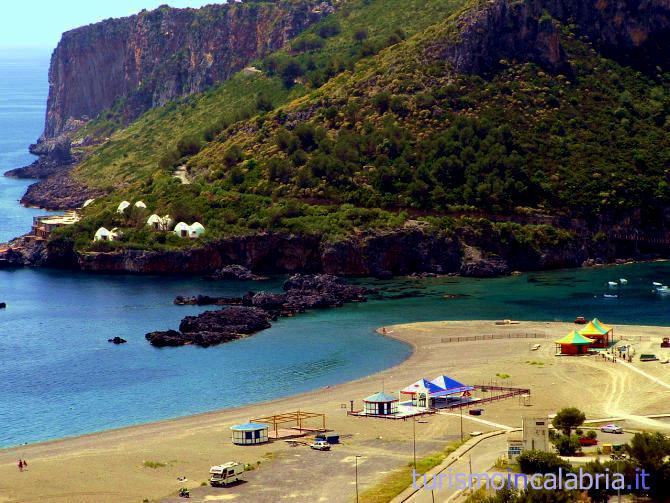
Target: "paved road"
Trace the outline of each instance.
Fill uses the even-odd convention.
[[[496,429],[505,430],[510,431],[516,428],[498,423],[493,422],[466,414],[462,416],[464,421],[470,421],[475,422],[492,427]],[[456,413],[441,411],[439,411],[438,414],[448,416],[461,417],[461,413]]]
[[[467,453],[442,472],[442,488],[439,488],[439,479],[434,490],[421,489],[406,502],[417,503],[442,503],[456,498],[461,491],[455,488],[449,488],[449,475],[454,476],[460,472],[469,476],[470,473],[485,473],[492,469],[498,458],[505,456],[507,446],[506,442],[507,436],[503,434],[483,440]],[[429,478],[428,483],[429,489],[434,485]],[[419,485],[424,481],[420,478]]]

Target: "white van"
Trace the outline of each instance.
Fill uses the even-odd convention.
[[[229,484],[241,480],[241,477],[245,470],[245,464],[233,461],[220,465],[210,467],[210,484],[213,486],[220,486]]]

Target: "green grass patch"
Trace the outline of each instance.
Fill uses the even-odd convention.
[[[363,491],[360,495],[360,501],[364,503],[386,503],[399,494],[412,484],[413,463],[409,463],[407,466],[394,470],[377,483]],[[417,460],[416,472],[421,475],[429,471],[433,468],[441,464],[447,457],[464,443],[458,441],[450,444],[442,451],[430,454]]]
[[[148,460],[143,462],[143,467],[154,469],[163,468],[167,466],[167,463],[162,462],[158,461]]]

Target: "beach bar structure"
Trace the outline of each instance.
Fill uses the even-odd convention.
[[[270,436],[276,439],[287,435],[283,435],[280,431],[280,426],[290,424],[296,426],[290,426],[291,434],[295,435],[295,429],[301,434],[304,432],[322,432],[326,431],[326,427],[325,414],[307,412],[298,410],[293,412],[286,413],[252,419],[251,423],[267,424],[271,429]],[[321,428],[316,428],[305,425],[305,422],[313,419],[320,420]]]
[[[398,399],[394,396],[390,394],[382,392],[378,392],[369,396],[363,400],[364,406],[364,413],[367,415],[390,415],[398,413]]]
[[[596,318],[591,321],[581,329],[579,330],[579,334],[588,338],[593,339],[593,343],[591,347],[596,348],[608,348],[611,342],[613,342],[614,336],[614,328],[604,324]]]
[[[252,445],[266,443],[270,440],[268,435],[269,427],[267,424],[263,424],[250,422],[233,426],[230,428],[232,432],[232,442],[237,445]]]
[[[582,335],[578,332],[574,330],[561,339],[555,341],[556,347],[556,354],[565,355],[576,355],[585,354],[588,352],[588,348],[593,344],[594,339],[589,338]]]

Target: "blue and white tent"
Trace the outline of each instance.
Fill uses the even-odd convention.
[[[425,379],[421,379],[416,382],[403,389],[401,393],[408,394],[416,394],[420,390],[425,388],[431,396],[438,396],[446,391],[445,389],[434,383]]]
[[[458,394],[468,392],[474,390],[474,386],[468,386],[449,377],[444,375],[442,375],[437,377],[430,381],[433,384],[445,390],[445,392],[437,396],[444,396],[454,394]]]

